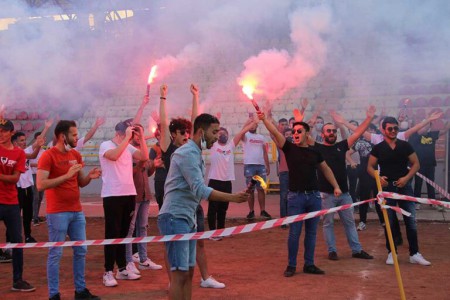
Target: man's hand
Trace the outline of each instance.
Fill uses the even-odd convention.
[[[197,85],[193,84],[190,85],[190,90],[193,95],[198,96],[199,94],[199,89]]]
[[[144,95],[142,101],[141,105],[144,106],[146,106],[149,102],[149,95]]]
[[[357,164],[354,162],[350,164],[350,165],[352,169],[356,169],[358,165],[359,164]]]
[[[152,119],[154,120],[156,124],[159,124],[160,123],[160,119],[158,113],[156,111],[152,111],[151,114]]]
[[[309,103],[309,100],[307,98],[303,98],[301,102],[301,106],[303,110],[307,110],[306,109]]]
[[[263,121],[265,119],[265,115],[262,111],[258,111],[256,112],[258,119]]]
[[[76,174],[82,169],[82,164],[73,164],[75,165],[71,166],[66,174],[68,177],[69,178],[73,177]]]
[[[216,115],[217,119],[220,120],[221,116],[221,112],[217,112]]]
[[[51,119],[46,120],[44,124],[44,127],[48,129],[49,128],[52,126],[54,120],[52,119],[54,118],[49,118]]]
[[[345,123],[346,120],[338,113],[335,111],[330,111],[330,114],[331,116],[335,122],[336,123],[342,124]]]
[[[234,193],[236,194],[231,194],[231,200],[230,202],[240,203],[248,201],[250,195],[244,191],[245,192]]]
[[[380,176],[380,182],[382,187],[386,187],[388,186],[388,182],[387,179],[389,179],[385,176]]]
[[[302,122],[304,118],[304,116],[298,109],[294,109],[293,111],[295,122]]]
[[[428,122],[427,123],[434,121],[440,118],[443,114],[443,112],[441,111],[438,111],[431,113],[428,118]]]
[[[129,128],[128,126],[125,132],[125,139],[126,141],[130,141],[133,135],[134,130],[132,129],[134,129],[133,126],[129,126]]]
[[[400,178],[396,181],[394,182],[395,186],[399,187],[400,188],[404,187],[408,182],[407,178],[406,177],[402,177]]]
[[[94,168],[89,171],[88,176],[91,179],[96,179],[100,177],[102,173],[101,169],[99,168]]]
[[[335,187],[337,188],[334,188],[334,196],[337,197],[341,196],[342,194],[342,192],[340,188],[339,187]]]
[[[168,88],[166,84],[164,84],[160,86],[160,96],[165,98],[167,96]]]
[[[157,158],[155,159],[154,160],[154,165],[156,168],[160,168],[164,167],[164,163],[162,159],[163,158]]]
[[[370,105],[367,110],[366,113],[367,118],[369,118],[373,119],[375,115],[376,109],[376,107],[372,105]]]
[[[95,122],[95,126],[98,127],[99,127],[105,123],[105,118],[103,117],[97,117]]]

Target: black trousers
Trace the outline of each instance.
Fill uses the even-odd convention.
[[[21,209],[23,218],[22,217],[25,238],[27,238],[31,236],[31,223],[33,215],[33,202],[34,198],[33,191],[33,187],[31,186],[27,188],[21,188],[19,187],[17,188],[18,192],[18,197],[20,209]]]
[[[105,239],[122,238],[126,238],[128,233],[129,227],[135,207],[135,195],[131,196],[115,196],[103,198],[103,203],[105,223]],[[118,268],[122,269],[126,267],[125,244],[118,244],[116,245],[108,245],[104,246],[105,267],[105,271],[113,271],[114,267],[114,263],[116,263]]]
[[[207,215],[208,221],[208,225],[210,230],[219,229],[225,228],[225,224],[226,214],[229,204],[229,202],[212,201],[208,201],[208,211]],[[208,186],[216,190],[227,193],[231,193],[232,189],[232,185],[231,181],[222,181],[210,179]]]

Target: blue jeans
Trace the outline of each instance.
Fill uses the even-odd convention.
[[[22,225],[19,205],[8,205],[0,204],[0,220],[3,220],[6,228],[7,234],[7,242],[14,243],[22,243]],[[23,267],[23,248],[13,248],[12,251],[13,278],[13,282],[15,282],[22,279]]]
[[[47,220],[49,240],[51,242],[65,241],[67,234],[71,241],[77,241],[86,240],[86,220],[83,212],[64,212],[60,213],[47,214]],[[49,250],[47,262],[47,279],[48,283],[49,297],[53,296],[59,292],[59,277],[60,261],[63,251],[63,247],[51,247]],[[85,259],[87,251],[87,246],[73,246],[73,273],[75,289],[77,292],[81,292],[86,288],[85,277]]]
[[[287,210],[288,216],[317,211],[321,209],[321,202],[320,195],[318,191],[308,193],[300,192],[293,192],[289,191],[287,198]],[[314,264],[314,256],[318,223],[320,219],[318,216],[314,218],[305,220],[305,229],[304,248],[305,246],[304,257],[305,265],[309,266]],[[299,240],[302,228],[303,221],[291,223],[289,228],[288,247],[288,265],[292,267],[297,267],[297,258],[299,246]]]
[[[280,195],[280,217],[286,217],[287,215],[287,197],[289,190],[289,175],[288,171],[284,171],[279,173],[279,177]]]
[[[354,219],[353,213],[353,209],[347,209],[345,210],[338,211],[339,216],[344,227],[348,243],[353,253],[358,253],[362,251],[362,247],[359,241]],[[323,216],[323,231],[325,240],[328,246],[328,252],[337,252],[336,245],[334,230],[334,213],[330,213]],[[346,204],[352,204],[353,202],[351,197],[349,193],[347,192],[338,197],[335,197],[334,194],[325,193],[321,193],[322,201],[322,205],[323,209],[327,209],[339,206]]]
[[[136,237],[147,237],[148,221],[150,201],[146,200],[147,201],[136,202],[133,216],[131,220],[127,237],[132,237],[136,227]],[[138,243],[137,245],[139,256],[140,262],[145,262],[147,259],[147,243]],[[127,263],[132,262],[132,244],[130,243],[126,245],[126,259]]]
[[[196,240],[191,240],[187,241],[177,241],[165,242],[166,251],[171,271],[179,270],[180,271],[189,271],[189,269],[195,267],[196,257]],[[197,232],[195,226],[190,228],[188,221],[184,219],[174,218],[172,214],[165,213],[158,216],[158,225],[161,235],[169,235],[191,233]]]
[[[412,214],[408,217],[403,214],[403,219],[405,224],[408,242],[409,244],[409,251],[411,256],[419,252],[417,232],[415,202],[402,200],[395,200],[386,198],[386,204],[392,206],[396,206],[398,203],[398,206]],[[413,191],[410,180],[403,188],[399,188],[395,186],[390,181],[388,187],[384,188],[385,191],[393,192],[409,196],[413,196]],[[396,212],[390,209],[387,210],[393,236],[394,242],[398,240],[398,232],[392,228],[395,221]],[[389,253],[391,251],[386,231],[385,230],[386,243],[386,247]]]

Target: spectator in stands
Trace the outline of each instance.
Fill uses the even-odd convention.
[[[248,196],[245,192],[234,194],[223,193],[206,186],[203,179],[205,167],[202,157],[202,149],[210,149],[217,139],[220,126],[218,119],[208,114],[201,114],[195,119],[193,136],[187,143],[174,152],[165,187],[165,195],[164,202],[158,217],[158,226],[162,235],[191,233],[196,231],[195,212],[198,208],[201,199],[206,199],[218,201],[241,202],[246,201]],[[196,240],[184,241],[166,242],[166,252],[169,262],[171,274],[171,280],[169,294],[169,299],[190,299],[192,295],[192,280],[194,271],[196,252]],[[163,114],[159,115],[163,118]]]
[[[292,129],[293,135],[293,143],[287,142],[285,137],[281,134],[273,123],[266,118],[263,112],[257,112],[258,116],[270,133],[275,143],[285,154],[289,172],[288,214],[289,216],[321,210],[321,202],[320,195],[318,191],[317,170],[320,168],[334,188],[334,192],[336,197],[342,193],[334,176],[319,152],[308,145],[308,139],[310,127],[307,123],[299,121],[295,122]],[[303,272],[311,274],[324,274],[324,271],[315,266],[314,261],[317,227],[320,219],[318,217],[305,220],[305,244]],[[290,277],[294,275],[296,271],[299,242],[303,221],[292,223],[289,227],[288,250],[288,265],[284,273],[284,277]]]
[[[418,132],[411,135],[409,141],[416,153],[418,157],[420,165],[419,173],[432,181],[435,181],[436,155],[436,142],[439,138],[441,136],[447,133],[450,123],[448,123],[443,130],[437,130],[433,128],[433,124],[429,123],[428,125]],[[422,189],[423,179],[416,174],[414,177],[414,197],[422,198]],[[427,183],[427,196],[431,199],[436,199],[436,195],[434,187]],[[420,209],[420,204],[416,202],[416,209]]]
[[[397,138],[399,128],[397,120],[392,117],[385,117],[382,123],[382,128],[384,136],[384,140],[373,147],[369,158],[368,167],[368,172],[374,178],[378,164],[380,168],[380,179],[382,187],[387,191],[410,196],[413,196],[413,191],[411,185],[411,179],[420,168],[420,164],[416,154],[410,144]],[[414,202],[408,201],[399,201],[387,198],[386,204],[392,206],[398,206],[411,214],[409,217],[403,215],[403,219],[405,224],[409,246],[410,258],[410,262],[414,264],[431,265],[419,252],[417,233],[417,226],[415,216],[415,209]],[[385,229],[386,245],[389,254],[385,264],[391,265],[394,264],[391,251],[393,250],[397,251],[396,230],[392,232],[394,239],[395,249],[391,249]],[[388,212],[389,218],[389,222],[393,221],[393,215],[397,213],[389,208]]]
[[[84,146],[95,134],[99,127],[105,123],[105,119],[102,117],[97,117],[95,122],[94,124],[89,130],[84,137],[81,137],[77,142],[77,146],[76,144],[75,150],[80,151]]]
[[[133,180],[133,171],[132,160],[133,158],[144,162],[148,160],[148,152],[142,128],[138,126],[133,127],[130,122],[119,122],[115,127],[116,134],[112,140],[106,141],[100,145],[99,156],[100,164],[103,171],[102,176],[103,182],[101,194],[103,201],[105,220],[105,239],[127,237],[132,216],[135,206],[136,191]],[[104,247],[105,257],[105,272],[103,276],[103,284],[108,287],[117,286],[116,279],[125,280],[132,280],[139,279],[140,275],[127,271],[126,266],[125,249],[125,245],[108,245]],[[129,144],[134,134],[138,136],[141,149],[137,149]],[[115,280],[112,272],[116,262],[118,269]]]
[[[25,163],[25,167],[26,171],[20,175],[19,181],[17,183],[19,205],[22,212],[22,218],[25,237],[25,243],[35,243],[36,241],[31,235],[31,226],[33,207],[33,187],[34,183],[29,160],[27,159]],[[16,132],[12,137],[12,142],[15,146],[20,148],[24,150],[24,152],[29,154],[33,152],[32,146],[26,147],[26,138],[25,133],[21,132]]]
[[[249,120],[243,127],[241,131],[235,135],[233,139],[229,141],[229,134],[227,129],[223,127],[220,127],[218,140],[213,145],[210,151],[210,167],[208,175],[209,182],[208,186],[216,190],[227,193],[232,193],[232,181],[235,180],[234,157],[234,151],[236,146],[240,141],[242,137],[253,125],[253,121]],[[209,200],[208,203],[208,213],[207,213],[209,229],[212,230],[225,228],[226,213],[228,208],[229,203],[227,202]],[[213,237],[212,240],[221,240],[221,237]]]
[[[154,169],[150,162],[151,161],[145,161],[133,159],[133,179],[137,195],[135,201],[134,213],[131,219],[128,233],[128,237],[132,237],[134,231],[136,237],[146,237],[147,235],[148,222],[151,194],[149,184],[148,177],[152,175]],[[138,267],[141,270],[158,270],[162,269],[162,266],[155,263],[147,256],[147,243],[138,243],[137,245],[139,258]],[[127,271],[140,275],[139,271],[134,264],[132,254],[132,244],[127,244],[126,249]],[[131,141],[131,145],[141,151],[140,137],[138,135],[134,135]],[[141,124],[134,124],[135,128],[136,126],[141,127],[143,133],[144,129]]]
[[[336,196],[334,194],[334,187],[330,185],[324,173],[318,172],[319,182],[319,189],[322,199],[322,208],[329,209],[339,206],[353,203],[352,199],[348,191],[346,161],[346,153],[366,130],[370,124],[376,110],[374,106],[370,106],[366,112],[366,119],[353,132],[348,138],[337,143],[337,129],[335,125],[331,123],[326,123],[322,128],[322,132],[323,144],[315,143],[314,148],[321,153],[325,161],[332,171],[343,194]],[[353,214],[353,209],[337,211],[344,227],[347,240],[352,251],[352,257],[363,259],[373,259],[373,257],[363,250],[359,241]],[[328,247],[328,259],[333,260],[338,260],[337,250],[334,231],[334,213],[323,215],[323,227],[324,237]]]
[[[270,175],[270,168],[267,149],[266,138],[262,135],[256,133],[258,125],[256,121],[247,133],[242,136],[244,155],[244,174],[247,186],[249,185],[253,176],[257,175],[261,177],[266,181],[266,177]],[[257,186],[253,186],[249,189],[251,191],[248,203],[250,210],[246,218],[252,221],[255,217],[254,206],[255,199],[254,192],[255,188],[257,191],[258,202],[260,207],[260,217],[267,219],[272,219],[271,215],[265,210],[265,192],[258,181]]]
[[[47,202],[47,217],[49,241],[54,242],[65,241],[67,235],[71,241],[81,241],[86,240],[86,221],[80,201],[80,188],[88,185],[92,180],[101,177],[101,171],[97,168],[92,168],[86,176],[82,170],[83,166],[81,154],[73,149],[77,144],[78,132],[75,121],[62,120],[57,123],[54,131],[57,141],[54,147],[44,152],[38,163],[37,186],[40,191],[45,190]],[[87,251],[87,246],[75,246],[73,250],[73,273],[75,288],[75,299],[101,299],[94,295],[86,288],[85,275],[85,259]],[[47,265],[47,278],[49,294],[49,299],[60,300],[59,285],[59,276],[60,262],[63,251],[63,247],[51,247],[48,254]]]
[[[0,155],[2,163],[0,165],[0,219],[4,222],[8,234],[9,242],[14,243],[22,243],[22,229],[19,203],[16,185],[20,178],[20,174],[26,172],[25,165],[26,157],[23,150],[13,145],[11,141],[14,131],[14,125],[10,120],[0,119]],[[23,270],[23,248],[14,248],[12,252],[13,266],[13,285],[11,289],[15,291],[30,292],[36,289],[22,278]]]

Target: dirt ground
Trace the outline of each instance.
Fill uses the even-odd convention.
[[[319,231],[316,250],[316,265],[326,271],[325,276],[304,274],[300,272],[290,278],[284,278],[283,273],[287,263],[287,230],[276,228],[238,235],[218,241],[206,241],[209,270],[214,277],[227,285],[225,289],[219,290],[199,288],[200,275],[197,268],[194,277],[193,299],[396,299],[400,299],[394,268],[385,264],[386,254],[383,231],[376,221],[368,223],[368,229],[359,234],[360,240],[365,250],[375,256],[374,260],[363,260],[351,258],[351,252],[347,244],[343,228],[339,222],[335,227],[340,261],[329,261],[321,230]],[[450,276],[450,230],[448,223],[434,223],[420,222],[419,227],[419,241],[420,251],[433,265],[429,267],[409,264],[407,243],[399,248],[400,266],[407,299],[450,299],[448,283]],[[166,299],[168,283],[165,269],[158,271],[142,271],[142,279],[135,281],[119,281],[119,287],[107,288],[102,285],[103,263],[103,246],[91,246],[88,250],[86,273],[87,288],[104,299]],[[25,254],[24,278],[37,288],[34,293],[23,293],[11,292],[12,270],[11,264],[0,264],[0,296],[2,300],[11,299],[48,299],[46,276],[47,249],[26,249]],[[73,288],[71,249],[65,248],[61,266],[60,287],[62,299],[73,299]],[[88,239],[102,239],[104,232],[103,218],[87,218]],[[159,243],[148,244],[148,255],[157,263],[163,264],[163,245]],[[39,241],[47,241],[47,231],[46,224],[32,228],[34,237]],[[157,235],[155,218],[151,218],[149,235]],[[243,224],[245,220],[229,220],[226,226],[234,226]],[[299,270],[303,263],[303,248],[301,243],[299,255]],[[0,227],[0,236],[5,236],[4,225]]]

